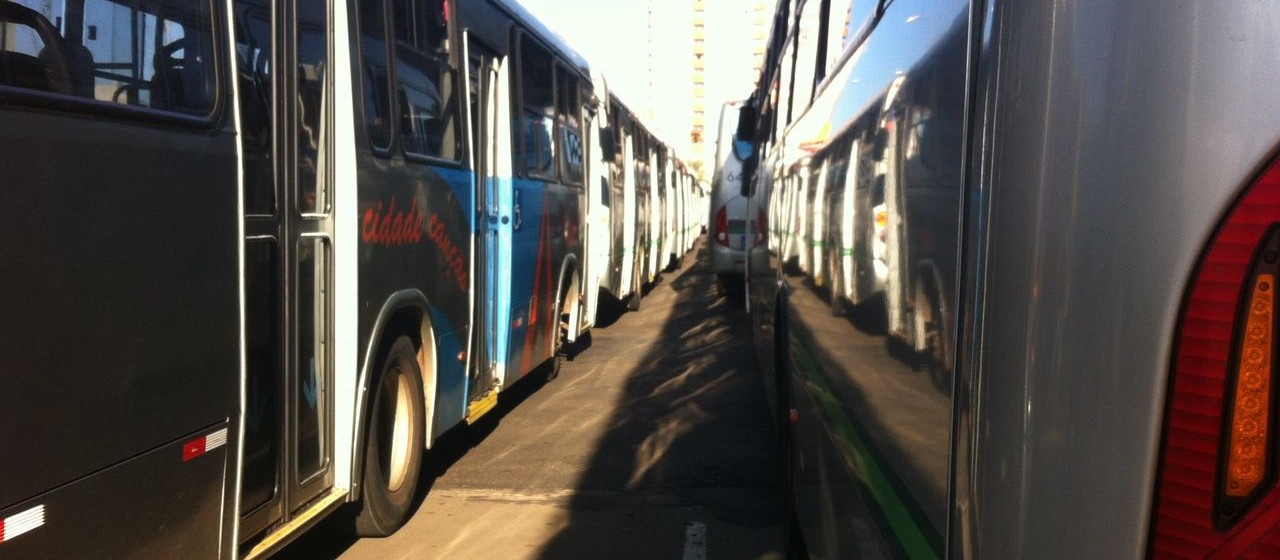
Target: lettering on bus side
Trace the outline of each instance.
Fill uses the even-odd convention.
[[[466,255],[462,252],[448,235],[445,223],[434,212],[430,217],[429,238],[440,251],[446,266],[446,274],[458,283],[459,288],[464,292],[469,291],[469,277]]]
[[[395,246],[421,242],[425,218],[416,197],[408,210],[397,210],[397,201],[394,196],[388,204],[378,200],[375,206],[367,209],[363,214],[361,230],[363,242],[375,245]]]

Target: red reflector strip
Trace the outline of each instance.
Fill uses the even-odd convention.
[[[223,428],[205,436],[204,435],[183,445],[183,462],[188,462],[208,452],[224,445],[227,443],[227,428]]]
[[[5,518],[0,519],[0,543],[10,541],[20,535],[45,525],[45,505],[39,505],[35,507]]]

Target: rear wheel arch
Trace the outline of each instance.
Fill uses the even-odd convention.
[[[580,334],[583,292],[582,291],[582,271],[576,256],[568,255],[562,264],[557,289],[557,319],[565,313],[569,314],[567,337],[568,342],[574,342]]]
[[[401,336],[408,337],[414,345],[415,357],[422,383],[421,399],[424,413],[422,424],[424,447],[430,447],[434,418],[438,365],[434,328],[431,321],[430,304],[419,290],[406,290],[392,295],[384,303],[369,339],[359,378],[359,396],[356,409],[355,438],[352,461],[352,496],[360,496],[363,477],[364,455],[367,446],[370,406],[377,380],[388,353]]]

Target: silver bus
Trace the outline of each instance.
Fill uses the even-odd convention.
[[[748,257],[753,321],[786,464],[789,553],[794,558],[1274,558],[1280,555],[1280,510],[1274,289],[1280,273],[1280,29],[1278,0],[1201,3],[1019,0],[779,0],[759,86],[739,127],[757,141],[747,180],[751,196],[778,226]]]
[[[712,226],[709,238],[712,272],[716,274],[718,287],[723,293],[741,290],[745,264],[746,249],[749,243],[754,243],[753,234],[748,228],[763,227],[764,220],[754,215],[749,199],[742,193],[742,179],[743,163],[751,153],[751,140],[738,136],[738,120],[743,101],[731,101],[722,106],[718,129],[710,197],[709,219]]]

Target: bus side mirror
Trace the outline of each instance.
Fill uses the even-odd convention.
[[[750,104],[744,104],[739,112],[739,118],[735,137],[744,140],[753,141],[757,118],[755,105]]]

